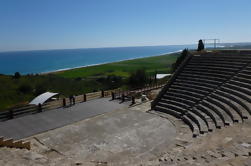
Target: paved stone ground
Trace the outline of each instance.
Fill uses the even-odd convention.
[[[68,108],[61,108],[53,110],[46,111],[41,113],[30,115],[3,122],[0,122],[0,135],[9,138],[20,139],[28,137],[32,135],[60,127],[91,117],[108,112],[125,108],[128,105],[124,104],[120,104],[116,101],[109,101],[109,98],[102,98],[99,99],[88,101],[84,103],[80,103]]]
[[[80,121],[76,123],[35,135],[26,139],[32,142],[32,151],[7,148],[0,148],[0,165],[12,166],[16,164],[28,166],[31,165],[67,165],[79,165],[92,166],[96,165],[100,166],[111,165],[130,165],[139,164],[143,161],[147,161],[161,155],[162,151],[169,148],[172,144],[176,136],[176,130],[173,124],[167,119],[151,114],[144,112],[149,109],[150,103],[148,102],[143,104],[110,112],[91,118]]]

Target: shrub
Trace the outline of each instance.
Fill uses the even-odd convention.
[[[45,86],[40,84],[38,85],[36,85],[34,94],[37,96],[47,91]]]
[[[32,87],[28,84],[21,84],[23,85],[19,86],[18,91],[22,93],[27,94],[32,92]]]
[[[176,72],[175,71],[178,67],[183,61],[185,59],[189,52],[188,53],[188,49],[184,49],[181,54],[177,59],[176,61],[172,66],[172,72]]]
[[[128,85],[132,88],[139,88],[144,86],[147,80],[147,78],[145,70],[141,69],[140,69],[135,72],[131,73],[131,74],[128,80]]]
[[[22,76],[21,75],[19,72],[15,72],[14,76],[13,77],[14,79],[18,79]]]

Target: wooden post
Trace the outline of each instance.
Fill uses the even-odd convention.
[[[123,92],[122,97],[122,102],[126,101],[125,100],[125,96]]]
[[[84,94],[83,97],[83,101],[86,102],[87,98],[86,99],[86,94]]]
[[[13,119],[14,118],[13,111],[11,108],[9,111],[9,119]]]
[[[66,107],[66,100],[67,99],[63,98],[63,107]]]
[[[115,94],[116,93],[112,92],[112,100],[115,100]]]
[[[102,90],[101,93],[101,97],[104,97],[104,90]]]
[[[135,98],[136,97],[132,96],[132,101],[131,105],[135,104]]]
[[[39,103],[38,108],[38,112],[42,112],[42,107],[41,103]]]
[[[4,138],[2,137],[0,137],[0,147],[3,146],[3,142]]]

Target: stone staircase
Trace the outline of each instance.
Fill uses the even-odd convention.
[[[166,154],[166,155],[158,159],[161,166],[168,165],[172,166],[189,165],[211,165],[215,163],[219,165],[221,165],[219,163],[226,161],[233,160],[237,158],[251,159],[251,149],[240,145],[237,145],[226,148],[212,149],[202,152],[186,152]]]
[[[11,138],[7,139],[3,137],[0,137],[0,147],[16,148],[23,149],[31,150],[31,143],[28,141],[19,140],[15,140]]]
[[[207,52],[202,54],[192,54],[188,56],[178,68],[173,76],[157,97],[152,103],[151,110],[168,114],[182,120],[186,124],[187,124],[193,133],[193,137],[206,133],[237,123],[245,122],[251,115],[251,101],[250,97],[251,93],[251,51],[247,50],[233,51],[224,50],[226,51]]]

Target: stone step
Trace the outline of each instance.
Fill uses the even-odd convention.
[[[226,125],[232,125],[230,124],[234,123],[234,118],[231,111],[230,111],[224,107],[225,106],[221,104],[221,102],[213,98],[209,97],[206,97],[208,98],[204,101],[202,102],[204,102],[208,104],[209,104],[211,109],[216,112],[217,110],[220,114],[219,115],[218,113],[219,117],[221,113],[221,119],[223,120],[224,118],[225,124]]]
[[[240,62],[233,61],[224,59],[220,59],[216,58],[218,59],[213,58],[215,59],[205,58],[197,58],[193,57],[189,62],[190,63],[201,63],[199,64],[208,63],[212,64],[215,63],[221,64],[234,65],[245,65],[246,63],[246,61]]]
[[[203,122],[199,122],[201,123],[201,134],[207,133],[209,131],[211,132],[213,128],[208,126],[210,125],[209,124],[208,119],[212,120],[208,117],[208,116],[200,111],[199,111],[195,109],[189,109],[189,110],[188,112],[192,114],[196,115],[199,120]]]
[[[198,112],[197,114],[200,113],[202,117],[203,116],[205,119],[205,120],[202,118],[205,122],[206,123],[207,123],[209,133],[210,132],[211,132],[216,128],[217,124],[218,123],[213,122],[216,121],[214,116],[212,119],[213,114],[212,116],[212,114],[207,112],[206,114],[206,112],[202,112],[202,111],[196,108],[194,108],[191,110]]]
[[[163,105],[161,105],[161,103],[165,103],[166,105],[170,104],[176,106],[181,109],[183,109],[187,111],[192,114],[194,114],[204,121],[204,123],[206,123],[202,126],[203,128],[205,124],[206,126],[207,126],[206,130],[205,127],[202,132],[202,133],[205,132],[209,131],[209,126],[208,122],[206,118],[207,118],[207,115],[203,113],[202,115],[201,112],[196,110],[190,109],[189,110],[190,106],[181,102],[173,101],[174,100],[161,99],[159,103],[160,103],[161,106],[166,107]],[[210,119],[209,116],[208,118]],[[212,130],[212,127],[211,128]]]
[[[182,98],[183,98],[190,101],[195,102],[199,101],[200,99],[193,96],[191,96],[184,94],[177,93],[175,92],[168,91],[167,90],[166,95],[171,96]]]
[[[220,81],[212,80],[204,78],[205,79],[192,77],[179,76],[176,78],[181,79],[193,81],[204,82],[208,84],[220,85],[222,82]]]
[[[183,121],[184,123],[188,125],[191,130],[193,134],[193,137],[197,137],[199,134],[199,130],[198,126],[187,117],[186,116],[182,116],[182,114],[171,109],[165,108],[167,107],[162,107],[157,105],[154,109],[156,111],[157,111],[161,112],[166,113],[175,117],[178,119],[184,120]]]
[[[166,103],[166,104],[170,103],[181,107],[185,109],[189,109],[191,106],[179,101],[166,99],[165,98],[161,98],[160,102],[162,103]]]
[[[214,88],[212,88],[204,86],[192,84],[179,82],[175,81],[177,82],[175,82],[172,84],[176,86],[177,85],[178,86],[187,87],[195,89],[199,89],[205,91],[210,92],[214,90]]]
[[[201,66],[205,67],[203,66],[212,67],[219,67],[230,68],[234,68],[238,69],[242,68],[245,64],[233,64],[219,63],[210,63],[206,61],[202,61],[205,63],[197,62],[199,63],[189,62],[188,65]]]
[[[183,116],[182,119],[184,122],[185,123],[188,125],[189,125],[190,128],[193,128],[192,132],[193,130],[193,136],[194,138],[198,136],[199,136],[200,131],[199,130],[198,126],[191,120],[189,120],[191,119],[186,116]]]
[[[245,87],[239,86],[229,83],[225,84],[222,86],[222,87],[234,90],[243,94],[244,95],[246,95],[249,99],[250,100],[246,100],[251,103],[251,100],[249,96],[251,96],[251,89]]]
[[[200,104],[207,108],[211,113],[215,113],[217,115],[217,119],[221,121],[224,127],[226,125],[230,125],[232,124],[232,120],[230,115],[225,112],[226,111],[222,109],[217,105],[215,103],[216,101],[210,98],[206,98],[208,99],[203,100]]]
[[[251,108],[250,110],[251,106],[251,101],[250,97],[242,93],[242,92],[231,89],[225,87],[221,87],[221,89],[220,90],[224,92],[226,92],[233,95],[237,98],[238,98],[238,99],[242,104],[243,102],[243,107],[245,107],[245,108],[251,116]]]
[[[198,105],[194,108],[192,109],[197,109],[206,114],[211,118],[215,125],[215,128],[219,129],[220,128],[224,126],[223,122],[222,121],[216,113],[211,111],[206,107],[200,104]]]
[[[236,116],[236,120],[237,118],[239,122],[242,122],[243,120],[243,118],[242,111],[235,105],[239,104],[232,101],[232,100],[225,96],[222,95],[224,94],[220,94],[220,96],[217,92],[216,94],[217,90],[215,93],[210,94],[210,96],[215,98],[225,104],[225,106],[227,106],[231,111],[232,109],[232,114],[234,115],[238,115]]]
[[[251,57],[250,56],[240,55],[232,54],[234,55],[228,55],[230,54],[226,55],[220,55],[218,52],[217,55],[211,55],[213,54],[209,55],[203,55],[203,57],[208,58],[206,57],[215,58],[217,59],[220,58],[227,60],[230,60],[240,62],[238,61],[246,60],[246,62],[249,62],[251,59]]]
[[[205,72],[208,73],[206,72],[221,74],[232,75],[236,72],[231,70],[229,71],[230,70],[225,70],[213,69],[199,68],[192,68],[186,67],[182,70],[185,71],[194,71],[201,72]]]
[[[251,74],[247,74],[242,72],[238,74],[237,77],[238,77],[251,80]]]
[[[189,91],[200,94],[206,95],[210,92],[203,90],[202,90],[198,88],[192,88],[190,87],[177,85],[173,84],[172,86],[171,84],[171,88],[173,88],[183,90]]]
[[[244,93],[239,90],[235,90],[240,88],[241,87],[230,88],[233,86],[228,87],[230,86],[226,87],[226,84],[222,85],[224,86],[221,86],[220,90],[224,91],[225,92],[229,92],[227,93],[233,94],[237,96],[246,101],[246,103],[250,104],[251,103],[251,99],[250,99],[249,95],[248,95]]]
[[[184,71],[186,70],[182,71],[182,73],[187,74],[193,74],[200,75],[209,76],[223,78],[227,78],[231,77],[233,73],[226,74],[222,74],[210,72],[203,71],[205,72],[197,71]]]
[[[157,105],[156,105],[154,109],[154,111],[157,111],[165,113],[173,116],[178,119],[181,119],[181,113],[175,111],[170,109],[168,109],[164,107]]]
[[[196,65],[189,65],[189,64],[184,67],[186,68],[190,68],[205,69],[209,69],[220,70],[231,71],[235,72],[239,71],[240,68],[234,68],[228,67],[214,66],[210,66]]]
[[[238,60],[232,58],[216,57],[206,56],[208,57],[202,56],[195,56],[190,60],[203,61],[208,61],[213,63],[216,62],[221,63],[219,62],[224,62],[228,63],[233,62],[246,63],[248,62],[247,59],[238,58]],[[250,58],[249,59],[250,61]]]
[[[180,106],[170,103],[164,103],[160,102],[156,105],[163,107],[173,110],[185,115],[197,125],[199,129],[202,134],[208,131],[206,123],[197,115],[190,111],[189,111],[186,109]]]
[[[188,84],[201,86],[210,88],[214,89],[218,86],[217,85],[205,82],[203,82],[195,80],[191,81],[192,80],[186,80],[176,79],[174,83],[187,83]]]
[[[228,98],[232,104],[237,108],[234,109],[238,109],[241,112],[242,116],[243,119],[247,119],[249,116],[249,112],[251,111],[249,107],[244,103],[243,104],[242,99],[239,98],[239,97],[227,92],[219,90],[218,89],[215,93],[225,97],[226,98]]]
[[[220,106],[223,110],[224,108],[225,112],[230,112],[231,116],[232,114],[232,119],[234,123],[241,122],[242,122],[243,119],[242,118],[240,113],[238,109],[235,109],[235,108],[232,103],[227,100],[226,98],[216,94],[211,94],[210,97],[217,101],[219,107]]]
[[[199,99],[203,98],[205,95],[199,93],[193,92],[187,90],[183,90],[174,88],[171,87],[169,90],[169,92],[173,92],[187,95],[195,97]]]
[[[249,79],[239,77],[239,75],[236,76],[231,79],[234,80],[244,83],[249,84],[251,85],[251,80]]]
[[[251,75],[251,70],[247,70],[245,69],[240,72],[247,75]]]
[[[182,72],[182,73],[179,74],[179,76],[192,77],[204,79],[214,80],[217,81],[222,82],[227,80],[227,78],[222,77],[210,76],[206,75],[192,74],[187,74]]]
[[[181,102],[190,106],[190,107],[194,105],[196,103],[194,101],[188,100],[185,99],[180,97],[170,96],[166,94],[165,95],[161,97],[164,99],[173,100],[174,101]]]
[[[227,83],[237,86],[238,86],[242,88],[244,88],[251,89],[251,85],[247,83],[242,82],[235,80],[231,79],[233,80],[228,81]]]

